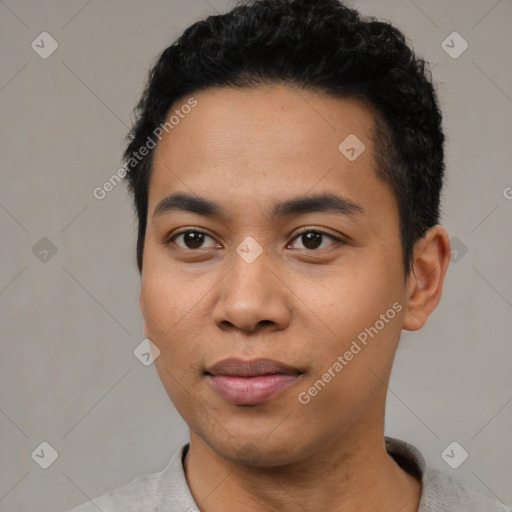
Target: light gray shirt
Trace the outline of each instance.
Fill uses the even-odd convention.
[[[200,512],[200,508],[194,501],[186,480],[183,464],[183,460],[189,446],[188,442],[173,454],[168,464],[162,471],[137,477],[130,482],[107,492],[95,499],[66,512]],[[474,490],[441,471],[427,467],[424,458],[413,445],[397,439],[386,437],[386,450],[404,470],[419,478],[422,488],[418,512],[511,512],[512,509],[500,502]]]

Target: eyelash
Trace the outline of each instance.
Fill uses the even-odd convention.
[[[346,242],[342,239],[331,234],[321,229],[314,228],[306,228],[295,234],[292,240],[293,241],[300,237],[303,234],[311,232],[316,233],[320,233],[325,236],[337,243],[345,244]],[[185,229],[174,234],[165,241],[164,245],[168,247],[172,244],[177,237],[183,234],[189,233],[193,233],[202,234],[207,236],[213,239],[213,237],[207,233],[203,231],[196,229]],[[178,246],[179,249],[186,251],[201,251],[201,248],[195,249],[185,248]],[[316,252],[322,249],[309,249],[305,248],[306,251],[311,252]]]

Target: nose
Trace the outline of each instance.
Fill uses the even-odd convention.
[[[259,329],[270,331],[285,329],[290,322],[291,314],[291,292],[279,275],[277,265],[273,265],[265,251],[252,262],[247,262],[237,253],[233,253],[233,261],[231,269],[218,285],[218,297],[213,309],[212,318],[216,326],[224,330],[234,329],[252,333]]]

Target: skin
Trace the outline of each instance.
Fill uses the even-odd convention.
[[[198,105],[157,144],[149,191],[148,218],[139,304],[145,321],[144,333],[162,351],[154,363],[166,391],[190,429],[190,448],[184,463],[188,485],[203,512],[328,510],[335,511],[417,511],[421,483],[401,469],[384,449],[384,414],[387,385],[401,331],[421,329],[440,298],[450,253],[448,235],[441,226],[434,226],[415,246],[412,272],[405,277],[402,262],[397,203],[390,187],[375,175],[372,112],[362,103],[278,85],[249,89],[211,88],[194,95]],[[268,402],[246,406],[227,401],[213,389],[205,375],[205,368],[230,356],[245,359],[268,357],[301,369],[304,373],[292,386]],[[353,216],[314,211],[273,221],[267,214],[272,203],[293,197],[328,192],[350,199],[364,210]],[[308,404],[299,403],[298,394],[309,389],[351,345],[365,328],[372,326],[396,302],[403,308]],[[226,210],[226,217],[210,218],[191,212],[174,211],[152,217],[159,200],[176,191],[194,194],[216,201]],[[355,161],[349,161],[337,147],[350,134],[356,134],[367,148]],[[264,252],[249,264],[235,250],[248,235],[255,239]],[[167,242],[181,227],[206,232],[203,244],[196,249],[181,236]],[[304,227],[336,236],[340,242],[325,236],[314,247],[297,232]]]

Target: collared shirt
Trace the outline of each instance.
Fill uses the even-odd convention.
[[[189,447],[188,442],[173,454],[168,464],[162,471],[137,477],[130,482],[107,492],[95,499],[66,512],[197,512],[201,510],[192,497],[185,475],[183,461]],[[420,480],[422,489],[418,512],[512,512],[511,508],[465,485],[441,471],[428,467],[421,453],[413,445],[397,439],[386,437],[386,450],[402,468]]]

